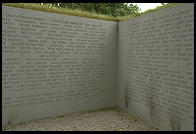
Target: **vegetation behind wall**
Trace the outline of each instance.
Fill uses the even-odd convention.
[[[52,6],[49,4],[45,4],[41,5],[41,3],[4,3],[1,5],[14,7],[21,8],[35,10],[46,12],[62,14],[76,16],[91,18],[104,20],[113,21],[121,21],[125,20],[141,15],[148,13],[168,7],[177,5],[179,3],[172,3],[164,4],[153,9],[148,10],[142,13],[137,12],[140,10],[136,7],[134,7],[133,11],[128,14],[127,12],[123,14],[124,13],[120,13],[119,9],[117,8],[119,10],[114,10],[113,17],[112,15],[110,10],[108,10],[108,15],[102,13],[100,11],[102,10],[97,7],[97,13],[96,10],[92,9],[92,11],[88,11],[83,9],[79,9],[82,7],[76,8],[76,7],[72,9],[69,7],[67,8],[66,6],[62,7],[55,6],[57,5]],[[87,3],[83,3],[84,6]],[[121,15],[121,16],[118,15],[122,14]]]

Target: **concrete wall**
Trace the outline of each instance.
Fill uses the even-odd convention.
[[[119,96],[118,98],[119,106],[131,114],[142,119],[148,123],[161,129],[162,130],[194,130],[194,4],[182,4],[177,6],[164,9],[130,19],[119,23],[119,40],[118,57],[119,55],[118,64],[118,80]]]
[[[4,125],[48,117],[58,116],[70,113],[118,106],[129,113],[162,130],[193,130],[194,122],[194,34],[194,9],[193,4],[182,4],[174,7],[170,7],[118,23],[114,22],[84,18],[30,10],[3,6],[2,13],[2,112],[2,121]]]
[[[117,22],[98,20],[57,14],[3,6],[2,11],[2,37],[3,41],[2,46],[2,118],[3,125],[12,124],[30,120],[63,115],[69,113],[117,106],[116,69],[117,65]]]

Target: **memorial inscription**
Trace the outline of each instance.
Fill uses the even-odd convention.
[[[57,116],[70,113],[109,107],[119,107],[142,119],[150,124],[163,130],[193,130],[194,126],[194,20],[194,9],[193,4],[181,4],[176,6],[170,7],[144,15],[139,16],[119,23],[57,14],[3,6],[2,19],[2,91],[3,125],[12,124],[25,121],[47,117]]]
[[[9,7],[3,7],[3,17],[2,21],[3,25],[3,31],[2,36],[3,40],[2,47],[3,57],[2,64],[3,62],[2,73],[3,77],[2,81],[3,85],[3,104],[3,115],[4,117],[3,124],[8,124],[10,116],[13,112],[6,112],[14,108],[18,110],[24,107],[31,109],[38,109],[38,105],[49,104],[48,109],[55,105],[59,105],[57,109],[45,115],[53,116],[59,113],[63,114],[76,111],[115,106],[116,104],[114,99],[116,95],[115,84],[115,68],[111,69],[111,66],[116,66],[116,59],[113,58],[117,45],[115,40],[111,42],[111,39],[116,38],[117,22],[112,22],[100,21],[78,17],[67,16],[28,10]],[[23,121],[40,117],[31,112],[34,117],[29,117],[25,119],[17,119]],[[43,109],[39,109],[40,115],[45,111]],[[18,118],[22,118],[19,113],[18,114]],[[64,109],[60,108],[63,104]],[[113,42],[113,46],[109,44]],[[73,109],[71,105],[75,105]],[[18,122],[15,120],[11,122]]]
[[[174,130],[189,130],[191,125],[193,129],[194,121],[193,115],[194,107],[194,71],[193,67],[194,59],[194,18],[193,5],[183,5],[176,7],[172,7],[149,14],[145,16],[141,16],[127,21],[120,22],[120,47],[124,47],[120,58],[125,59],[124,63],[118,66],[126,66],[127,78],[127,83],[128,87],[126,91],[128,95],[130,106],[127,110],[131,113],[134,111],[135,115],[137,115],[145,119],[152,124],[157,125],[161,128],[167,130],[169,129]],[[180,125],[180,128],[176,126],[167,126],[163,124],[171,121],[171,120],[160,123],[159,121],[163,112],[166,118],[175,118],[179,124],[185,124],[185,122],[190,125]],[[127,96],[124,96],[124,104],[120,104],[126,108],[127,102]],[[143,107],[145,112],[142,116],[138,113]],[[120,88],[118,92],[122,92],[122,88]],[[133,110],[136,106],[137,105],[137,110]],[[125,82],[125,77],[121,79]],[[124,70],[120,70],[122,74]]]

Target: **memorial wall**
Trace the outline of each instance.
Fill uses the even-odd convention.
[[[118,80],[119,96],[118,101],[121,108],[134,115],[142,119],[152,125],[157,127],[161,130],[194,130],[194,4],[182,4],[174,7],[170,7],[144,15],[139,16],[119,23],[119,47],[118,51],[119,53],[118,66],[119,70],[118,75]]]
[[[63,115],[74,112],[78,112],[113,107],[118,107],[154,126],[160,128],[160,130],[194,130],[194,4],[188,4],[186,3],[156,11],[117,23],[117,22],[108,21],[72,16],[4,6],[2,8],[2,118],[2,125],[14,124],[31,120]]]
[[[116,72],[117,62],[117,22],[98,20],[79,17],[56,14],[17,8],[3,6],[2,13],[2,98],[2,109],[3,125],[12,124],[25,121],[47,117],[51,117],[63,115],[68,113],[92,110],[117,106]]]

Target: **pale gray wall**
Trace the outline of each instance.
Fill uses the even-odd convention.
[[[2,51],[2,118],[3,125],[12,124],[25,121],[47,117],[51,117],[63,115],[68,113],[99,109],[117,106],[117,89],[116,83],[117,79],[116,74],[117,70],[117,22],[106,21],[58,14],[3,6],[2,11],[2,39],[3,37]]]
[[[170,7],[163,9],[144,15],[139,16],[119,23],[118,69],[118,98],[119,106],[131,114],[136,116],[142,119],[146,122],[163,130],[194,130],[194,4],[182,4],[174,7]]]
[[[193,50],[194,46],[194,30],[193,4],[183,4],[175,7],[171,7],[157,11],[118,23],[114,22],[77,17],[16,8],[3,6],[2,19],[3,32],[2,35],[3,40],[2,47],[2,108],[3,125],[11,124],[40,118],[57,116],[75,112],[111,107],[118,106],[126,111],[163,130],[193,130],[194,122],[194,64]],[[43,39],[46,37],[50,39]]]

